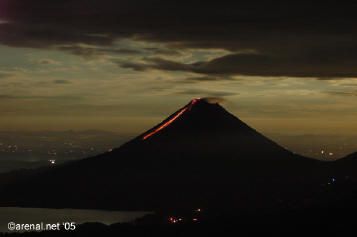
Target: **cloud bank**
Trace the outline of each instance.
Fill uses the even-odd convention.
[[[120,66],[137,70],[156,69],[170,71],[184,71],[207,75],[247,75],[270,76],[314,77],[323,79],[344,77],[345,78],[357,77],[357,33],[355,29],[357,22],[356,3],[340,3],[336,1],[327,1],[322,4],[309,1],[251,1],[247,2],[219,1],[210,3],[199,1],[174,1],[152,0],[145,1],[131,0],[116,1],[112,0],[94,0],[90,1],[56,0],[7,0],[0,3],[0,20],[0,44],[14,47],[51,48],[79,55],[95,55],[109,52],[117,54],[138,54],[131,50],[114,48],[115,42],[120,39],[129,39],[163,43],[176,51],[192,48],[221,49],[229,50],[231,54],[206,61],[199,61],[192,63],[182,63],[161,58],[152,58],[142,62],[121,62]],[[84,45],[96,46],[84,48],[77,45]],[[244,51],[248,53],[236,53]]]

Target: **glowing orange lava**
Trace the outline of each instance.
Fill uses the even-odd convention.
[[[198,102],[199,98],[197,99],[193,99],[190,104],[182,109],[173,117],[165,123],[160,126],[153,131],[149,133],[143,137],[143,140],[145,140],[168,126],[173,122],[185,112],[188,110],[190,110],[194,104]]]
[[[189,107],[189,109],[191,109],[193,105],[197,103],[200,99],[201,98],[195,98],[197,99],[193,99],[190,104]]]
[[[157,128],[153,131],[143,137],[143,141],[144,140],[150,137],[168,126],[180,116],[189,108],[186,107],[184,108],[180,111],[172,118],[168,121]]]

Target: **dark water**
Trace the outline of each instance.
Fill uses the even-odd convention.
[[[87,222],[99,222],[107,225],[120,222],[129,222],[149,214],[149,212],[135,212],[113,211],[91,210],[69,209],[56,209],[34,208],[1,207],[0,208],[0,232],[8,232],[8,223],[13,222],[17,224],[37,224],[42,222],[46,224],[52,224],[66,222],[74,222],[78,225]]]

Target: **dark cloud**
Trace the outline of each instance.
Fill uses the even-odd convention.
[[[217,91],[202,89],[189,89],[181,91],[180,91],[175,94],[188,95],[197,97],[210,98],[214,98],[230,96],[237,95],[238,93],[233,92],[221,91]]]
[[[72,83],[68,80],[59,79],[57,80],[52,81],[56,84],[68,84]]]
[[[6,78],[12,75],[9,73],[4,72],[0,72],[0,80],[2,78]]]
[[[80,56],[87,57],[91,57],[95,55],[97,55],[97,51],[93,48],[87,47],[83,47],[76,45],[67,45],[63,46],[57,46],[56,49],[57,49],[69,52],[75,55]]]
[[[341,3],[341,1],[327,1],[323,3],[304,0],[298,1],[226,1],[204,2],[200,1],[126,0],[121,1],[107,0],[76,1],[70,0],[14,0],[1,1],[1,18],[8,20],[9,24],[0,24],[0,43],[15,47],[56,48],[80,55],[93,55],[99,51],[88,48],[84,49],[74,47],[81,43],[107,48],[111,48],[116,39],[129,38],[161,42],[177,53],[183,48],[222,48],[232,51],[231,55],[209,61],[192,64],[184,64],[158,59],[151,61],[151,65],[138,64],[134,62],[123,64],[123,66],[139,70],[144,70],[149,67],[166,70],[190,71],[205,74],[237,74],[271,76],[289,76],[326,78],[335,77],[356,77],[357,59],[357,32],[355,28],[357,22],[356,3]],[[244,50],[252,50],[259,54],[236,54]],[[125,53],[124,49],[113,53]]]
[[[220,104],[226,102],[226,99],[222,97],[204,97],[206,98],[201,98],[204,100],[208,102],[209,103],[214,104],[218,103]]]
[[[120,54],[129,55],[138,54],[142,53],[138,50],[130,49],[121,49],[106,47],[92,47],[76,45],[65,45],[61,46],[56,46],[55,48],[59,50],[61,50],[69,52],[75,55],[82,56],[86,58],[89,57],[93,57],[108,54],[108,53],[113,54]]]
[[[53,65],[60,64],[56,61],[51,59],[42,59],[38,61],[39,64],[44,65]]]
[[[149,69],[158,69],[172,71],[194,71],[194,66],[190,64],[185,64],[167,60],[159,58],[152,58],[154,59],[149,59],[148,58],[147,63],[125,62],[118,62],[120,66],[124,68],[128,68],[139,71],[143,71]]]
[[[66,100],[72,101],[72,100],[76,101],[81,99],[81,97],[75,96],[46,96],[28,95],[14,95],[0,94],[0,100],[57,100],[61,101]]]
[[[357,96],[357,91],[330,91],[326,92],[326,94],[338,96]]]
[[[282,76],[305,77],[317,77],[321,79],[333,79],[340,78],[357,77],[357,59],[346,60],[340,55],[336,53],[333,58],[310,55],[297,54],[277,55],[260,53],[258,54],[231,54],[208,61],[203,61],[190,64],[185,64],[158,58],[148,59],[146,63],[122,63],[122,67],[141,71],[149,69],[157,69],[171,71],[184,71],[210,75],[226,76],[233,75],[266,76]],[[202,77],[204,80],[208,77]]]
[[[189,81],[194,81],[192,82],[199,81],[212,81],[227,80],[231,80],[232,78],[228,76],[198,76],[194,77],[189,77],[184,80]]]
[[[153,54],[168,55],[179,55],[181,54],[179,50],[180,49],[169,48],[165,48],[151,47],[147,47],[143,49]]]

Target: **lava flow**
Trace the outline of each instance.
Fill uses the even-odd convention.
[[[145,140],[168,126],[172,123],[185,112],[188,110],[190,110],[194,104],[198,102],[201,99],[193,99],[190,103],[190,104],[181,109],[178,113],[166,122],[157,128],[153,131],[144,136],[142,139]]]

